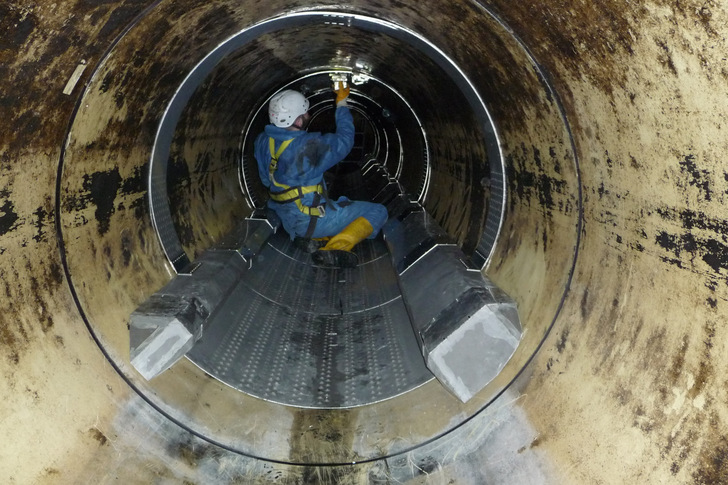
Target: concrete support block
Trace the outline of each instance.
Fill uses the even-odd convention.
[[[515,351],[520,341],[520,336],[514,332],[510,322],[502,320],[498,313],[493,310],[491,305],[484,305],[480,310],[457,326],[443,341],[427,353],[426,363],[428,367],[448,389],[462,401],[466,402],[498,375]]]
[[[179,295],[171,295],[155,294],[145,302],[131,315],[130,336],[130,361],[145,379],[151,379],[167,369],[186,353],[202,335],[202,324],[206,317],[203,307],[196,300]]]
[[[238,283],[252,263],[252,259],[261,249],[277,227],[263,217],[247,219],[214,247],[207,250],[196,260],[185,268],[166,285],[136,309],[130,317],[130,361],[145,379],[151,379],[170,367],[189,351],[202,336],[206,321],[225,300]]]
[[[402,219],[391,219],[383,229],[398,276],[401,291],[427,367],[447,389],[465,403],[494,379],[512,356],[520,341],[522,330],[515,301],[490,281],[477,269],[472,267],[463,253],[425,211],[404,212]]]

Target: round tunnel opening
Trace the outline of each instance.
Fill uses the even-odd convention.
[[[505,290],[517,297],[527,331],[524,344],[495,381],[467,405],[460,404],[436,383],[429,382],[401,396],[352,410],[326,410],[325,414],[253,400],[220,385],[193,365],[182,361],[150,383],[141,379],[128,362],[128,314],[174,275],[177,260],[155,243],[169,230],[186,242],[177,249],[193,258],[252,212],[237,176],[243,154],[239,142],[240,133],[264,98],[302,75],[295,68],[277,80],[262,79],[254,61],[241,66],[218,61],[240,52],[226,41],[247,36],[246,47],[278,18],[254,18],[210,27],[206,6],[199,6],[200,22],[217,32],[206,35],[191,56],[190,45],[156,27],[175,9],[169,3],[133,27],[98,68],[84,95],[69,132],[59,190],[59,216],[69,281],[77,294],[78,306],[102,349],[131,387],[173,421],[208,440],[243,454],[294,463],[311,463],[312,458],[282,445],[268,444],[314,418],[355,426],[356,449],[326,447],[313,460],[318,463],[345,463],[396,454],[447,433],[481,411],[506,388],[536,350],[559,308],[561,294],[552,288],[565,288],[577,235],[573,218],[580,210],[575,159],[558,105],[538,68],[519,42],[492,16],[478,9],[470,13],[471,25],[467,39],[447,27],[448,13],[432,13],[442,23],[428,30],[393,10],[391,21],[376,21],[362,28],[367,16],[320,12],[295,13],[279,25],[293,26],[326,16],[344,20],[334,29],[348,28],[363,39],[387,24],[394,39],[424,29],[413,37],[425,52],[447,52],[452,62],[440,69],[451,69],[465,84],[460,93],[480,104],[486,99],[499,129],[497,138],[492,124],[478,120],[466,126],[454,122],[462,113],[443,118],[420,108],[424,99],[404,91],[402,95],[418,114],[426,133],[431,163],[425,204],[459,241],[468,241]],[[145,201],[124,201],[103,214],[73,204],[92,184],[117,174],[122,180],[149,175],[150,186],[170,190],[149,190],[149,206],[169,197],[175,209],[188,218],[178,225],[168,213],[170,225],[160,225],[159,211],[151,221]],[[544,183],[551,184],[549,203],[571,204],[574,210],[563,218],[520,201]],[[121,234],[129,265],[103,263],[89,267],[88,255],[98,258],[116,251],[95,251],[107,244],[112,234]],[[534,167],[524,154],[533,147],[560,160],[558,174],[545,166]],[[372,59],[371,74],[398,88],[398,79],[388,79],[378,62],[387,58]],[[462,147],[472,147],[472,125],[482,129],[471,157],[460,157]],[[477,206],[487,200],[500,202],[499,210],[471,211],[470,199]],[[276,429],[240,433],[262,417]],[[543,227],[563,227],[562,237],[541,241]],[[506,165],[490,165],[490,179],[476,178],[484,159]],[[149,34],[154,31],[155,47],[166,56],[149,55]],[[208,100],[223,94],[230,111]],[[204,113],[205,118],[185,119],[184,111]],[[487,144],[481,135],[490,129],[496,144]],[[97,227],[79,222],[109,217]],[[356,66],[343,62],[335,67],[354,71]],[[482,219],[470,224],[473,212],[488,216]],[[437,409],[426,424],[419,417]],[[275,42],[262,53],[277,52]],[[564,256],[544,258],[544,251]],[[406,440],[390,440],[391,436],[409,436]],[[252,84],[242,86],[239,79],[250,79]],[[169,173],[175,185],[166,188]],[[234,89],[224,90],[226,78]],[[488,220],[497,213],[495,227]],[[395,77],[409,79],[402,71]],[[473,44],[472,35],[483,41]],[[370,421],[377,429],[362,424]]]

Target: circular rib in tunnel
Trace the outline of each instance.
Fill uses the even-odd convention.
[[[333,12],[300,12],[260,23],[227,39],[193,68],[171,100],[158,130],[152,157],[150,195],[152,215],[164,250],[176,269],[184,269],[190,260],[183,246],[195,239],[186,222],[190,220],[188,195],[176,191],[168,198],[167,185],[181,187],[173,177],[190,173],[167,168],[168,157],[185,164],[184,144],[188,138],[207,138],[207,132],[196,130],[204,100],[215,92],[213,103],[225,103],[239,86],[246,86],[246,101],[256,108],[243,125],[242,155],[243,191],[250,205],[264,206],[266,191],[260,180],[252,149],[253,141],[267,123],[267,104],[271,93],[292,76],[300,76],[284,86],[308,93],[313,117],[311,130],[317,131],[316,124],[333,132],[333,109],[330,74],[350,73],[354,83],[349,101],[356,121],[363,116],[381,140],[365,158],[388,168],[390,177],[395,178],[412,200],[426,201],[430,176],[430,157],[426,131],[411,104],[389,84],[409,76],[420,81],[408,91],[433,126],[470,126],[469,141],[458,149],[458,155],[468,167],[463,185],[479,189],[457,192],[461,199],[450,201],[451,206],[467,207],[469,213],[463,246],[471,254],[476,244],[481,259],[487,258],[502,220],[504,186],[502,161],[491,120],[479,97],[457,66],[427,41],[401,27],[376,19]],[[231,300],[246,300],[243,306],[226,305],[226,321],[211,317],[213,329],[189,356],[199,367],[232,387],[275,402],[318,407],[345,407],[376,402],[412,389],[432,378],[416,346],[406,315],[386,253],[375,247],[358,253],[363,264],[356,270],[341,273],[337,278],[348,284],[332,287],[327,276],[312,274],[309,258],[278,239],[274,246],[280,250],[260,254],[261,265],[278,269],[276,276],[260,268],[257,260],[245,286],[240,284]],[[346,356],[340,366],[350,370],[339,377],[322,379],[333,365],[325,335],[343,333],[345,341],[360,343],[341,350]],[[341,312],[340,324],[352,319],[357,330],[319,330],[327,320]],[[285,269],[276,263],[281,248],[305,266],[284,263]],[[275,326],[286,338],[265,338],[267,325]],[[286,291],[297,298],[279,296],[282,283],[296,278],[298,286],[288,285]],[[374,284],[373,270],[381,282],[394,278],[394,289]],[[490,238],[478,245],[485,218]],[[369,307],[342,305],[354,299],[370,302]],[[316,361],[310,373],[302,371],[313,356]],[[298,345],[290,346],[292,339],[306,342],[303,352]],[[369,198],[364,187],[351,187]],[[482,191],[487,187],[495,196],[487,198]],[[257,357],[260,353],[273,354],[262,361]],[[357,37],[368,38],[368,43],[354,42]],[[328,393],[331,388],[341,387],[341,393]],[[378,52],[372,52],[368,45],[378,45]],[[301,307],[309,310],[291,317]],[[341,193],[355,199],[354,193],[345,191]],[[332,297],[342,308],[329,304]],[[299,327],[292,335],[289,325]],[[328,187],[337,192],[337,182]],[[387,347],[383,353],[371,349]],[[373,253],[374,259],[361,259]],[[327,63],[326,70],[316,67]]]
[[[299,463],[349,463],[395,454],[441,436],[479,412],[515,378],[537,349],[560,308],[574,262],[580,210],[578,171],[568,132],[557,101],[533,60],[512,35],[487,11],[469,4],[455,17],[446,5],[433,6],[426,18],[408,8],[388,8],[387,21],[419,33],[457,65],[492,112],[507,172],[506,214],[500,240],[492,252],[487,276],[517,300],[525,333],[519,349],[498,377],[467,404],[461,404],[434,381],[398,397],[352,410],[312,410],[268,403],[225,387],[184,359],[152,382],[145,382],[128,363],[128,315],[175,274],[158,241],[147,198],[138,194],[147,181],[155,136],[174,94],[194,67],[223,41],[292,7],[271,2],[254,13],[234,3],[192,4],[176,22],[169,22],[177,11],[173,2],[161,2],[124,36],[98,68],[84,95],[67,139],[60,190],[60,215],[67,271],[81,311],[106,355],[131,386],[166,416],[207,440],[241,453],[272,460]],[[269,92],[298,78],[306,69],[351,68],[345,51],[367,56],[372,74],[396,88],[417,113],[428,139],[431,182],[422,204],[465,249],[474,252],[482,232],[488,186],[482,178],[487,149],[478,120],[448,112],[437,83],[427,83],[428,71],[413,77],[411,70],[397,70],[400,60],[386,36],[371,36],[366,30],[338,26],[319,39],[314,29],[306,30],[308,43],[335,43],[345,49],[339,59],[314,57],[291,67],[302,44],[274,31],[220,60],[214,71],[199,82],[171,141],[167,180],[177,216],[176,227],[185,252],[193,256],[211,245],[251,211],[248,195],[239,189],[240,135]],[[355,2],[357,14],[378,16],[377,9]],[[401,177],[407,186],[407,171],[422,172],[408,162]],[[301,434],[316,423],[320,432]],[[279,78],[262,79],[271,72],[279,72]],[[338,434],[333,443],[327,430]]]

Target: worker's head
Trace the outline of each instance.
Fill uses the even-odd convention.
[[[308,114],[309,102],[301,93],[293,90],[284,90],[274,95],[269,104],[269,119],[271,123],[278,127],[285,128],[290,128],[305,129],[311,116]]]

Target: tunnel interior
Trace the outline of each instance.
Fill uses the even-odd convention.
[[[458,163],[468,167],[459,177],[457,193],[467,197],[453,203],[469,207],[469,218],[460,220],[458,235],[466,252],[472,254],[479,245],[489,200],[481,190],[468,193],[463,189],[475,183],[504,192],[502,177],[491,180],[486,144],[496,145],[493,125],[482,126],[480,121],[491,122],[482,105],[471,106],[456,84],[467,85],[467,80],[441,55],[438,60],[449,68],[450,75],[424,49],[430,46],[416,37],[387,34],[395,28],[382,21],[342,15],[333,23],[329,12],[282,18],[267,24],[268,33],[243,32],[225,43],[241,45],[218,61],[206,77],[176,92],[186,103],[177,122],[165,119],[159,131],[173,130],[172,150],[155,144],[155,153],[170,153],[179,163],[167,164],[166,185],[174,196],[156,195],[166,187],[150,186],[152,209],[163,247],[177,247],[172,234],[183,234],[182,247],[190,244],[188,202],[180,184],[180,163],[189,164],[183,149],[187,139],[211,138],[208,126],[198,127],[200,111],[208,109],[218,113],[241,95],[235,92],[245,86],[240,109],[247,117],[241,128],[241,184],[248,206],[264,210],[267,197],[252,152],[252,142],[267,123],[267,108],[270,90],[296,89],[308,95],[312,120],[309,131],[333,131],[332,76],[349,76],[354,87],[349,100],[359,130],[351,155],[326,175],[330,198],[335,199],[340,195],[371,201],[380,189],[364,182],[364,172],[383,166],[387,177],[399,183],[408,200],[421,201],[426,208],[431,168],[430,149],[439,154],[446,150],[442,136],[427,136],[458,125],[467,134],[468,142],[457,150]],[[361,267],[334,277],[319,268],[311,268],[311,258],[278,236],[272,244],[278,251],[260,255],[261,277],[251,279],[242,290],[227,297],[232,301],[241,301],[226,315],[246,314],[249,324],[232,331],[233,324],[216,316],[211,325],[221,336],[216,340],[211,333],[189,355],[196,364],[233,387],[272,400],[330,407],[372,403],[421,385],[432,377],[423,366],[394,277],[381,239],[365,251],[358,251]],[[315,330],[272,340],[265,329],[257,339],[253,330],[265,322],[282,327],[287,320],[294,326],[313,326]],[[344,394],[370,395],[370,400],[353,400],[328,391],[338,378]],[[499,229],[502,199],[496,198],[490,224]],[[397,91],[391,83],[409,75],[418,82]],[[175,267],[185,265],[190,258],[177,256],[173,249],[167,252]],[[503,174],[499,151],[491,149],[496,174]],[[279,288],[281,281],[299,281],[300,289],[293,285],[284,293]],[[316,359],[309,376],[303,369],[302,360]],[[264,311],[256,301],[256,295],[275,306]],[[239,343],[215,352],[235,334]],[[332,319],[352,320],[341,332]],[[245,357],[260,353],[271,356],[267,362]],[[307,342],[302,358],[300,346],[290,344],[298,339]],[[388,348],[388,354],[377,357],[374,348]],[[339,366],[339,377],[315,378],[328,375]],[[326,323],[333,328],[319,334],[318,327]],[[326,336],[334,335],[337,343],[331,347]],[[158,143],[166,143],[168,137],[159,132]],[[170,211],[173,231],[164,215]],[[284,396],[288,391],[300,396],[294,399]],[[244,69],[256,64],[256,74]],[[168,113],[180,102],[174,98]],[[304,315],[295,313],[300,308],[308,308]],[[441,165],[442,156],[436,156],[434,162]],[[423,125],[416,111],[422,110]],[[185,90],[193,91],[188,100]]]
[[[728,93],[727,39],[728,11],[720,2],[648,0],[640,2],[458,0],[428,3],[388,0],[315,1],[193,0],[7,1],[0,3],[0,115],[5,129],[0,133],[0,387],[0,421],[7,438],[0,452],[0,480],[4,483],[555,483],[728,483],[728,388],[725,384],[728,241],[725,112],[720,103]],[[256,111],[274,91],[288,85],[299,87],[330,70],[372,74],[368,82],[354,85],[357,108],[387,135],[386,166],[499,287],[516,299],[525,332],[517,351],[496,379],[465,404],[431,380],[394,397],[336,410],[269,401],[229,387],[185,358],[149,382],[130,364],[130,314],[179,275],[174,253],[194,261],[220,242],[263,201],[254,180],[244,174],[245,138],[257,131]],[[472,130],[447,109],[436,86],[396,68],[400,49],[416,72],[427,59],[403,39],[411,33],[453,62],[487,108],[498,143],[503,173],[502,225],[491,235],[488,224],[498,187],[476,182],[482,154],[460,163]],[[162,244],[149,187],[161,182],[176,252]],[[318,28],[303,19],[330,12],[327,42],[347,44],[341,52],[317,42]],[[350,17],[389,27],[378,31],[356,24]],[[198,78],[189,77],[207,57],[212,61]],[[235,46],[228,42],[248,32],[260,33]],[[274,83],[265,80],[274,66],[284,70]],[[427,157],[424,192],[421,187],[423,146]],[[274,28],[292,16],[299,23],[291,28]],[[445,114],[426,113],[431,99]],[[171,110],[178,91],[189,98]],[[377,86],[402,95],[387,99]],[[175,118],[168,131],[159,131],[165,120]],[[349,51],[369,64],[358,66]],[[269,45],[254,47],[258,36]]]
[[[359,413],[383,416],[388,424],[358,432],[356,449],[330,449],[324,442],[314,461],[328,463],[369,460],[396,453],[448,433],[477,414],[503,392],[533,356],[558,314],[574,265],[581,211],[577,162],[559,101],[527,50],[492,13],[474,8],[463,17],[472,28],[468,35],[455,28],[447,6],[436,7],[434,27],[423,30],[418,18],[390,16],[385,20],[361,6],[351,11],[306,11],[270,17],[229,6],[221,11],[201,5],[189,10],[185,25],[197,27],[186,33],[168,21],[172,6],[163,3],[135,23],[95,69],[71,126],[64,154],[60,207],[66,265],[79,307],[101,348],[129,384],[169,418],[202,437],[244,454],[295,463],[312,460],[274,447],[260,449],[258,442],[272,439],[278,428],[241,434],[249,421],[261,417],[286,428],[292,406],[305,416],[319,408],[347,420],[354,405]],[[310,94],[317,125],[330,128],[333,100],[330,93],[331,73],[352,76],[351,106],[362,126],[362,149],[348,165],[375,161],[416,200],[490,278],[517,301],[524,329],[523,342],[500,374],[468,404],[455,401],[421,366],[404,313],[392,312],[393,331],[370,331],[387,356],[365,351],[363,370],[352,364],[353,391],[331,402],[300,399],[301,394],[316,395],[296,384],[295,336],[282,332],[279,349],[255,350],[262,340],[240,338],[252,346],[221,353],[221,342],[230,342],[231,315],[250,315],[249,307],[232,307],[213,327],[220,334],[155,380],[144,381],[128,363],[128,314],[178,272],[260,207],[265,197],[252,165],[251,140],[265,123],[265,103],[278,90],[290,86]],[[397,291],[382,295],[387,254],[380,240],[362,246],[363,263],[356,274],[323,278],[306,256],[277,234],[268,257],[280,274],[302,268],[315,276],[294,276],[316,284],[303,294],[297,284],[262,299],[280,302],[266,319],[274,325],[290,317],[290,310],[326,292],[339,307],[324,302],[287,323],[288,332],[302,328],[319,333],[335,320],[342,325],[324,335],[341,335],[344,361],[353,361],[362,327],[354,322],[361,312],[382,309],[399,298]],[[148,195],[111,207],[100,204],[94,215],[75,203],[78,192],[132,183],[148,184]],[[279,374],[255,380],[256,371],[230,379],[252,383],[252,390],[220,377],[230,369],[219,362],[249,363],[255,352],[279,356],[267,366]],[[98,254],[99,239],[122,234],[121,264],[87,265],[87,254]],[[424,428],[418,420],[423,410],[446,410]],[[535,167],[526,166],[527,148],[544,154]],[[478,62],[473,62],[473,31],[480,37]],[[353,294],[371,306],[341,305]],[[542,204],[534,207],[523,198],[537,190]],[[270,281],[248,285],[247,290],[277,285],[272,271]],[[407,428],[408,440],[389,440]],[[348,291],[335,287],[340,280],[352,282]],[[100,222],[93,231],[85,222],[90,216]],[[392,340],[377,341],[377,334],[389,332]],[[204,408],[199,402],[200,389],[206,390]],[[362,190],[356,181],[344,190]],[[382,393],[375,381],[391,387]],[[297,397],[281,397],[281,388]],[[332,173],[333,190],[339,174]]]

